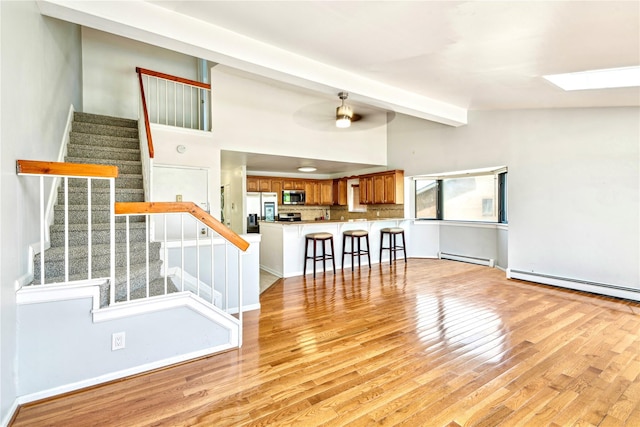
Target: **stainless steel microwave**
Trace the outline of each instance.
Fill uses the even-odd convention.
[[[283,190],[282,193],[282,200],[284,205],[303,205],[305,202],[305,191],[297,190]]]

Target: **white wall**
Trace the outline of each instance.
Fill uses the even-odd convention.
[[[55,392],[57,388],[68,390],[93,384],[102,377],[117,378],[140,370],[141,366],[157,364],[161,366],[174,358],[180,358],[187,354],[204,354],[229,343],[228,330],[187,307],[175,307],[138,315],[101,322],[94,322],[92,316],[92,300],[85,298],[20,305],[18,312],[20,332],[20,355],[19,362],[20,372],[31,372],[28,376],[20,375],[19,394],[24,396]],[[114,352],[111,348],[112,333],[125,332],[125,348]],[[62,341],[71,344],[80,341],[83,345],[59,345]]]
[[[197,79],[197,58],[125,38],[116,36],[89,28],[83,26],[82,32],[83,101],[85,112],[108,115],[133,119],[138,119],[140,93],[139,84],[135,68],[140,67],[195,80]]]
[[[205,168],[209,170],[209,180],[208,184],[209,194],[210,212],[216,219],[220,219],[220,187],[221,183],[220,172],[220,150],[210,132],[189,130],[159,125],[152,125],[152,131],[155,154],[154,166],[163,165],[169,165]],[[183,153],[178,153],[176,147],[183,144],[186,149]],[[203,201],[193,201],[198,203]]]
[[[17,314],[15,284],[27,271],[29,245],[39,240],[37,224],[38,202],[38,178],[18,177],[15,172],[16,159],[55,160],[63,134],[70,105],[82,109],[81,90],[81,44],[80,29],[75,25],[41,16],[34,1],[0,2],[1,36],[1,111],[0,156],[2,172],[0,184],[2,203],[0,214],[0,329],[0,423],[8,417],[17,395]],[[20,372],[20,379],[29,376],[29,372]]]
[[[509,169],[509,209],[508,258],[509,268],[567,278],[640,289],[639,197],[640,191],[640,108],[593,108],[577,109],[503,111],[470,111],[468,126],[454,128],[400,115],[389,124],[388,155],[390,168],[404,168],[406,176],[506,165]]]
[[[246,233],[246,218],[243,207],[243,203],[246,184],[246,168],[243,166],[224,170],[222,170],[221,176],[221,184],[227,188],[226,193],[228,206],[225,209],[228,213],[225,218],[226,223],[232,230],[238,234]]]
[[[256,80],[247,75],[224,66],[219,65],[212,68],[211,77],[213,95],[212,110],[212,124],[214,136],[223,150],[350,162],[380,165],[387,164],[386,137],[386,114],[381,112],[371,112],[362,121],[355,123],[348,129],[336,129],[335,124],[335,110],[339,103],[339,98],[329,100],[293,87],[284,88],[279,85]],[[363,112],[362,108],[354,107],[355,112]]]

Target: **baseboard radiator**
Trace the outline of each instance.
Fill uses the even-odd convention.
[[[437,256],[441,259],[446,259],[464,262],[482,265],[490,267],[495,267],[495,259],[474,257],[469,256],[444,252],[439,252]]]
[[[640,289],[637,289],[621,286],[563,277],[514,269],[507,269],[507,277],[511,279],[518,279],[538,283],[581,291],[631,300],[640,301]]]

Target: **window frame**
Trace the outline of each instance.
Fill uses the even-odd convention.
[[[506,166],[500,167],[429,175],[413,176],[414,186],[413,197],[414,211],[413,213],[416,220],[426,221],[435,220],[439,221],[462,222],[484,223],[491,224],[508,224],[508,190],[508,170]],[[471,178],[488,175],[494,176],[496,188],[497,220],[493,221],[472,219],[444,219],[444,180],[448,179],[463,178]],[[419,180],[425,180],[436,181],[436,217],[432,218],[418,217],[417,210],[417,185],[414,183]]]

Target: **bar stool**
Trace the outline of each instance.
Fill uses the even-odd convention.
[[[361,255],[367,255],[368,259],[369,268],[371,268],[371,263],[369,249],[369,243],[368,232],[365,230],[349,230],[343,232],[342,253],[342,267],[344,270],[344,262],[345,254],[351,254],[352,271],[355,265],[354,262],[354,255],[358,255],[358,266],[361,267],[361,261],[360,259]],[[365,237],[366,245],[366,250],[361,249],[361,239]],[[346,250],[346,244],[347,238],[350,238],[351,250],[349,251]],[[354,239],[357,239],[357,249],[355,249],[354,243]]]
[[[305,236],[305,258],[304,262],[303,275],[306,275],[307,260],[312,259],[313,261],[313,277],[316,278],[316,262],[322,260],[323,264],[323,270],[326,270],[326,261],[331,259],[333,266],[333,271],[335,275],[334,245],[332,233],[322,232],[310,233]],[[313,241],[313,256],[308,256],[308,243]],[[322,254],[317,256],[317,242],[320,242],[322,247]],[[329,241],[331,248],[331,254],[326,254],[326,242]]]
[[[399,227],[381,228],[380,243],[380,262],[382,262],[382,255],[383,249],[390,250],[390,263],[394,262],[397,258],[397,251],[403,251],[405,263],[407,262],[406,256],[405,243],[405,238],[404,229]],[[385,235],[389,235],[389,246],[384,248],[383,244]],[[397,244],[396,238],[399,234],[402,238],[402,245]]]

